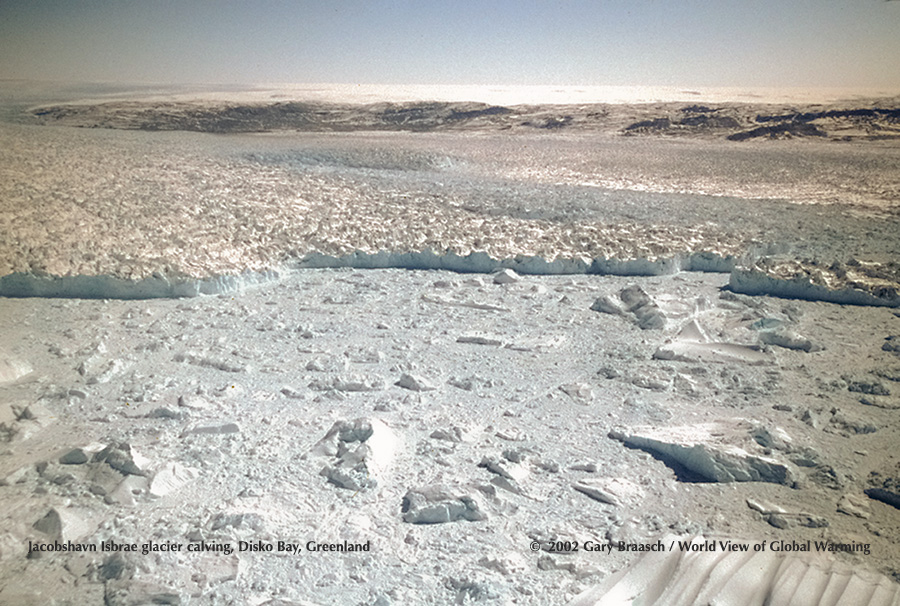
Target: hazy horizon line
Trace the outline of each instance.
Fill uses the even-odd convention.
[[[183,101],[208,99],[239,102],[302,101],[359,103],[430,101],[441,102],[481,102],[496,105],[537,104],[613,104],[667,102],[817,103],[850,101],[856,99],[886,99],[900,96],[900,87],[864,87],[856,86],[834,87],[718,86],[539,84],[422,84],[315,82],[195,83],[99,81],[80,80],[0,79],[6,85],[18,83],[46,89],[47,94],[64,94],[85,101],[102,101],[117,97]],[[67,91],[71,86],[80,90]]]

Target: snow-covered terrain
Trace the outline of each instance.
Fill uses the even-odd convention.
[[[498,125],[490,112],[464,128],[367,131],[365,119],[344,132],[195,132],[75,128],[77,121],[35,124],[33,109],[78,99],[7,92],[0,130],[0,491],[0,604],[567,604],[620,603],[629,592],[662,603],[734,597],[714,583],[685,589],[688,579],[757,579],[777,604],[794,584],[827,585],[838,603],[896,603],[900,558],[900,465],[897,458],[900,363],[897,260],[900,255],[900,149],[895,139],[864,135],[892,127],[886,101],[878,125],[859,123],[852,136],[733,141],[705,131],[627,128],[633,119],[684,115],[685,103],[617,107],[610,127]],[[764,543],[764,578],[720,549]],[[177,100],[215,116],[216,102],[202,96]],[[513,108],[518,115],[558,116],[559,106]],[[169,110],[158,101],[128,99],[156,117]],[[117,105],[104,109],[108,126],[127,127]],[[750,106],[729,105],[724,110],[750,121]],[[723,546],[706,557],[686,544]],[[640,560],[661,539],[665,549]]]

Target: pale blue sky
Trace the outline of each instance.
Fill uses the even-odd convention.
[[[900,1],[865,0],[571,0],[567,1],[459,0],[440,2],[336,0],[322,1],[231,0],[183,2],[156,0],[0,0],[0,78],[158,83],[237,83],[310,82],[413,84],[527,84],[806,87],[900,87]]]

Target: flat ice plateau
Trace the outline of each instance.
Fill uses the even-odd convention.
[[[751,603],[786,604],[802,593],[818,603],[898,604],[900,508],[900,385],[900,127],[895,99],[720,96],[680,92],[605,100],[589,96],[517,103],[506,89],[467,98],[339,92],[298,89],[190,93],[36,89],[3,91],[0,162],[0,604],[537,604],[702,603],[736,598],[734,587],[754,583]],[[700,546],[748,545],[748,556],[701,550]],[[643,553],[661,540],[666,550]]]

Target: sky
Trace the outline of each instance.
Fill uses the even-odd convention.
[[[281,83],[575,85],[588,86],[807,87],[900,88],[900,0],[459,0],[427,1],[299,0],[0,0],[0,79],[161,84],[258,84]]]

